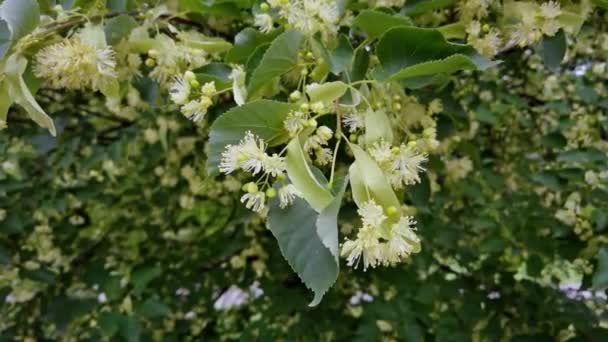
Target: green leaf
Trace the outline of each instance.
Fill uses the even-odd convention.
[[[350,42],[350,40],[345,34],[340,34],[338,41],[338,46],[331,52],[329,60],[329,64],[331,72],[336,75],[340,74],[340,73],[351,69],[352,64],[353,60],[353,48]]]
[[[221,38],[217,37],[208,37],[200,33],[196,32],[180,32],[177,37],[188,46],[193,48],[200,49],[208,53],[212,54],[226,52],[232,48],[232,44]]]
[[[338,81],[333,82],[327,82],[307,90],[308,95],[311,103],[318,102],[323,102],[328,103],[338,99],[343,96],[347,92],[348,86],[344,82]]]
[[[317,229],[317,233],[323,243],[331,252],[334,256],[339,269],[339,258],[338,225],[338,215],[346,188],[348,184],[348,176],[337,178],[334,181],[334,186],[335,196],[331,204],[322,211],[319,216],[316,223]]]
[[[140,341],[140,327],[138,322],[135,318],[131,317],[126,317],[122,323],[120,329],[120,335],[128,342],[136,342]]]
[[[443,8],[454,4],[457,0],[414,0],[412,1],[408,1],[404,8],[404,13],[409,16],[418,15]]]
[[[150,282],[162,274],[162,269],[158,266],[145,266],[134,271],[131,276],[131,281],[133,285],[133,290],[134,294],[138,295],[142,293]]]
[[[7,118],[8,112],[13,102],[12,101],[10,97],[9,88],[9,86],[7,82],[0,82],[0,121],[2,121],[6,122]]]
[[[153,299],[149,299],[144,302],[138,305],[135,310],[137,315],[149,319],[153,319],[163,317],[169,314],[171,311],[169,307],[163,303]]]
[[[592,282],[594,290],[605,290],[608,286],[608,247],[603,247],[599,252],[597,257],[598,263],[595,271],[593,277]]]
[[[426,173],[421,173],[421,182],[407,187],[407,193],[410,199],[414,205],[418,208],[424,208],[428,207],[428,203],[431,195],[431,191],[430,182],[428,177]]]
[[[400,203],[386,176],[375,161],[362,148],[357,145],[352,144],[350,145],[356,160],[351,166],[350,171],[351,186],[353,193],[353,198],[360,208],[367,200],[374,199],[376,203],[385,208],[391,207],[400,208]]]
[[[40,9],[36,0],[5,0],[0,6],[0,17],[6,21],[12,33],[11,40],[16,41],[34,30],[38,26],[40,19]]]
[[[333,202],[323,211],[319,214],[304,200],[297,198],[292,205],[284,209],[279,208],[279,200],[275,197],[270,203],[270,208],[268,216],[268,226],[278,242],[281,253],[306,286],[314,292],[314,297],[309,306],[315,306],[319,304],[327,290],[333,285],[337,278],[339,271],[338,248],[338,236],[337,217],[344,191],[347,183],[347,178],[336,180],[337,194]]]
[[[287,145],[287,154],[285,160],[286,164],[287,174],[290,180],[303,197],[312,208],[318,212],[323,211],[333,200],[333,196],[328,190],[326,184],[321,184],[314,175],[309,165],[301,145],[299,138],[295,138]]]
[[[281,34],[273,41],[257,67],[253,72],[248,87],[248,93],[253,94],[261,88],[268,82],[274,78],[280,76],[289,71],[297,65],[299,49],[305,37],[298,31],[292,30]]]
[[[391,144],[392,144],[393,140],[393,131],[392,126],[390,120],[385,111],[381,110],[369,110],[364,113],[365,127],[365,140],[366,146],[370,146],[374,143],[383,140]]]
[[[232,81],[229,77],[232,70],[229,65],[221,63],[211,63],[195,70],[194,71],[198,80],[200,84],[213,81],[215,84],[218,91],[224,90],[232,87]]]
[[[604,161],[608,159],[605,152],[596,149],[590,148],[588,149],[581,149],[566,151],[561,153],[557,156],[557,160],[563,162],[576,162],[580,163],[595,162],[599,162]]]
[[[608,0],[592,0],[592,3],[599,7],[606,9],[608,9]]]
[[[7,22],[5,20],[1,19],[0,20],[0,60],[2,59],[10,48],[11,46],[11,34],[10,29]]]
[[[455,22],[457,23],[453,23],[438,27],[437,28],[438,31],[442,33],[443,36],[447,39],[464,39],[466,35],[465,25],[461,22]]]
[[[221,160],[221,155],[227,145],[231,144],[235,145],[244,137],[245,132],[249,131],[263,139],[271,146],[285,142],[289,137],[283,126],[283,122],[290,111],[297,108],[296,104],[291,104],[267,100],[261,100],[252,102],[239,107],[235,107],[223,114],[215,120],[210,129],[209,138],[209,150],[207,164],[207,170],[210,175],[218,174],[218,166]]]
[[[351,82],[355,82],[361,80],[365,78],[369,67],[370,61],[370,53],[363,48],[356,51],[350,79]]]
[[[251,56],[258,46],[272,42],[280,32],[279,30],[275,30],[267,34],[262,33],[255,29],[251,28],[246,28],[235,36],[234,45],[226,54],[224,60],[228,63],[236,63],[243,64]]]
[[[27,60],[21,56],[12,55],[6,62],[5,69],[6,81],[9,87],[9,92],[11,99],[24,108],[32,120],[36,122],[39,125],[48,129],[50,133],[54,136],[56,135],[56,130],[52,120],[38,104],[28,88],[23,78],[23,73],[25,72],[27,65]]]
[[[378,73],[381,78],[392,80],[431,75],[443,73],[448,74],[460,70],[478,69],[482,70],[496,64],[479,55],[471,46],[447,42],[442,34],[437,30],[412,27],[399,27],[390,30],[383,35],[377,46],[377,53],[383,69]]]
[[[115,335],[119,330],[122,323],[126,317],[119,313],[115,312],[101,312],[97,320],[98,325],[104,336],[111,337]]]
[[[383,12],[372,10],[364,10],[354,19],[354,26],[358,27],[368,34],[370,38],[376,38],[381,36],[390,29],[400,26],[413,26],[410,18],[394,16]]]
[[[563,59],[566,53],[567,47],[567,43],[565,34],[563,30],[559,30],[555,35],[551,37],[545,36],[542,41],[542,56],[546,67],[552,70],[557,70],[560,66]]]
[[[125,15],[121,15],[108,20],[104,28],[107,43],[111,45],[115,45],[119,43],[122,39],[127,37],[133,29],[140,25],[131,16]]]

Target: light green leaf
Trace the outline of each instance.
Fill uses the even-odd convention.
[[[355,26],[360,28],[368,34],[370,38],[376,38],[381,36],[390,29],[400,26],[412,26],[412,23],[410,19],[405,17],[400,17],[391,15],[384,12],[372,10],[364,10],[355,18],[354,23]]]
[[[328,103],[338,99],[344,95],[349,87],[343,82],[339,81],[335,81],[333,82],[327,82],[307,90],[308,95],[311,103],[320,102]]]
[[[598,259],[598,263],[595,272],[593,276],[592,283],[594,290],[599,290],[601,291],[608,288],[608,247],[603,247],[599,252],[597,257]]]
[[[438,27],[437,28],[438,31],[442,33],[443,36],[447,39],[464,39],[466,35],[465,25],[461,22],[455,22],[457,23],[453,23]]]
[[[256,92],[272,79],[281,75],[289,71],[297,65],[299,49],[305,37],[298,31],[292,30],[281,34],[273,41],[261,60],[259,64],[252,74],[248,87],[248,91],[251,95]]]
[[[320,215],[303,199],[297,198],[292,205],[284,209],[279,208],[279,200],[275,197],[270,203],[270,208],[268,216],[268,227],[277,240],[282,254],[307,287],[315,293],[310,306],[318,305],[327,291],[335,282],[339,273],[337,217],[344,191],[347,183],[347,179],[336,180],[337,195],[334,200]]]
[[[263,139],[271,146],[285,142],[289,137],[283,126],[283,122],[290,111],[296,109],[297,105],[267,100],[261,100],[252,102],[239,107],[235,107],[223,114],[215,120],[210,129],[209,140],[209,150],[207,164],[208,173],[211,175],[218,173],[218,166],[221,160],[221,155],[227,145],[232,144],[238,144],[240,140],[244,137],[245,132],[249,131]]]
[[[563,30],[559,30],[558,33],[551,37],[544,37],[542,41],[542,56],[546,67],[552,70],[558,70],[564,57],[567,49],[567,43],[565,34]]]
[[[180,32],[177,37],[188,46],[194,48],[201,49],[206,52],[212,54],[217,53],[221,53],[229,50],[232,48],[232,44],[219,37],[208,37],[200,33],[187,31],[189,32]]]
[[[6,21],[12,33],[11,39],[15,41],[33,31],[38,25],[40,21],[40,9],[37,0],[5,0],[0,6],[0,17]]]
[[[352,144],[350,145],[356,160],[351,166],[350,171],[351,184],[354,185],[353,192],[358,194],[353,195],[358,206],[360,206],[366,201],[373,198],[378,204],[385,208],[391,207],[400,208],[400,203],[396,195],[384,173],[367,152],[357,145]]]
[[[262,33],[255,29],[248,27],[243,30],[236,35],[234,41],[234,46],[227,53],[224,59],[226,63],[238,63],[243,64],[251,56],[258,46],[272,42],[280,32],[279,30],[275,30],[267,34]]]
[[[385,111],[381,110],[369,110],[364,114],[365,126],[365,142],[367,146],[371,146],[372,144],[381,140],[385,141],[392,144],[393,140],[393,131],[392,126],[390,120]]]
[[[54,136],[56,135],[56,130],[52,120],[38,104],[28,88],[23,78],[23,73],[25,72],[27,65],[27,60],[21,56],[12,55],[6,62],[5,69],[6,81],[9,87],[10,98],[26,110],[31,119],[39,125],[48,129],[50,133]]]
[[[10,97],[9,88],[9,86],[7,82],[0,82],[0,122],[4,121],[6,124],[8,112],[13,102]]]
[[[379,41],[377,48],[377,53],[383,69],[378,73],[381,79],[403,79],[444,73],[448,74],[462,69],[485,69],[496,64],[479,55],[472,46],[451,43],[445,40],[444,36],[437,30],[412,27],[398,27],[386,32]]]
[[[317,178],[313,174],[303,150],[299,138],[295,138],[287,145],[287,154],[285,160],[288,177],[293,184],[310,206],[318,212],[322,211],[333,201],[333,197],[327,188],[327,184],[321,184]]]

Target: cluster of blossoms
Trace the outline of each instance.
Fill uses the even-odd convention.
[[[488,25],[486,24],[482,26],[480,22],[476,20],[472,20],[469,24],[466,30],[468,35],[467,42],[483,55],[490,58],[496,55],[501,47],[502,42],[499,31],[496,29],[490,29]]]
[[[415,222],[411,216],[401,216],[396,223],[389,223],[389,218],[399,214],[398,209],[391,207],[385,210],[373,200],[369,200],[358,210],[363,226],[359,229],[355,240],[347,240],[343,243],[341,255],[347,258],[347,265],[357,267],[362,258],[364,271],[369,267],[373,268],[380,265],[393,265],[407,258],[413,253],[418,252],[420,241],[415,232]]]
[[[217,94],[215,83],[214,81],[205,83],[201,86],[193,72],[187,71],[184,75],[176,78],[169,91],[171,100],[176,104],[181,106],[181,112],[185,117],[194,122],[200,122],[205,116],[208,109],[213,103],[212,97]]]
[[[416,149],[416,142],[413,141],[407,144],[403,144],[394,147],[387,142],[381,141],[373,144],[369,149],[370,154],[382,169],[392,185],[396,189],[402,189],[407,185],[412,185],[421,181],[420,177],[418,173],[425,170],[422,165],[427,159],[426,155],[419,153]]]
[[[263,32],[268,32],[273,29],[274,17],[278,16],[286,21],[287,25],[300,31],[311,37],[319,32],[324,41],[329,40],[337,35],[340,26],[345,24],[344,20],[349,20],[350,16],[343,16],[339,7],[338,2],[327,0],[269,0],[267,5],[265,2],[261,7],[262,13],[256,14],[255,19],[255,24]]]
[[[79,90],[90,89],[95,91],[104,89],[108,82],[116,79],[115,69],[116,65],[115,54],[112,48],[106,45],[105,36],[102,27],[88,25],[72,37],[42,49],[35,58],[34,72],[36,76],[45,80],[51,88],[62,88]]]
[[[533,4],[525,3],[526,8],[521,8],[518,12],[520,22],[515,25],[515,29],[512,33],[510,38],[509,45],[516,45],[523,47],[533,44],[537,41],[544,35],[553,36],[562,28],[566,28],[558,21],[558,17],[562,14],[560,4],[554,1],[550,1],[537,6]],[[519,5],[524,7],[524,4]]]
[[[262,214],[267,207],[266,198],[270,199],[277,196],[277,191],[270,185],[270,176],[277,180],[281,184],[278,193],[281,208],[288,207],[299,194],[295,187],[291,184],[286,184],[285,162],[284,158],[275,153],[271,155],[266,153],[267,145],[262,139],[248,131],[238,145],[228,145],[223,153],[219,168],[220,172],[226,174],[230,174],[238,170],[242,170],[249,173],[254,176],[261,174],[261,178],[256,182],[250,182],[244,185],[243,189],[247,193],[240,198],[247,208]]]
[[[149,76],[163,85],[171,81],[175,76],[180,74],[185,70],[193,70],[208,64],[208,57],[204,50],[195,47],[187,42],[198,39],[202,40],[206,37],[199,33],[195,32],[180,32],[176,34],[179,41],[175,40],[166,35],[162,34],[155,36],[155,44],[154,48],[148,51],[148,57],[145,62],[147,66],[153,68],[150,72]],[[137,36],[137,39],[144,39],[148,34],[146,29],[141,36]]]

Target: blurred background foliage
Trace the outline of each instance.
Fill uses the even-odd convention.
[[[605,289],[608,285],[608,192],[606,182],[608,141],[608,102],[606,98],[608,43],[606,15],[600,10],[589,19],[576,39],[568,39],[569,48],[564,63],[550,69],[543,59],[542,46],[504,52],[503,63],[488,73],[466,72],[444,89],[419,89],[414,93],[425,104],[439,97],[444,107],[439,116],[438,132],[443,151],[428,162],[429,176],[402,196],[416,214],[424,250],[407,265],[363,271],[345,268],[337,283],[317,308],[306,308],[311,296],[281,256],[273,235],[238,202],[238,178],[205,179],[204,175],[206,128],[193,126],[183,116],[157,106],[158,89],[145,77],[135,81],[143,99],[128,105],[138,114],[119,116],[107,109],[100,95],[40,89],[35,97],[54,119],[59,132],[56,139],[30,121],[15,107],[9,114],[11,125],[0,137],[0,341],[68,340],[181,341],[198,340],[405,341],[608,341],[608,330]],[[343,234],[350,230],[354,207],[341,214]],[[212,117],[227,108],[215,107]],[[129,2],[108,1],[121,7]]]

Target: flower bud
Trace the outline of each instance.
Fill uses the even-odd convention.
[[[276,197],[277,193],[275,189],[273,188],[268,188],[266,191],[266,195],[268,198],[272,198]]]

